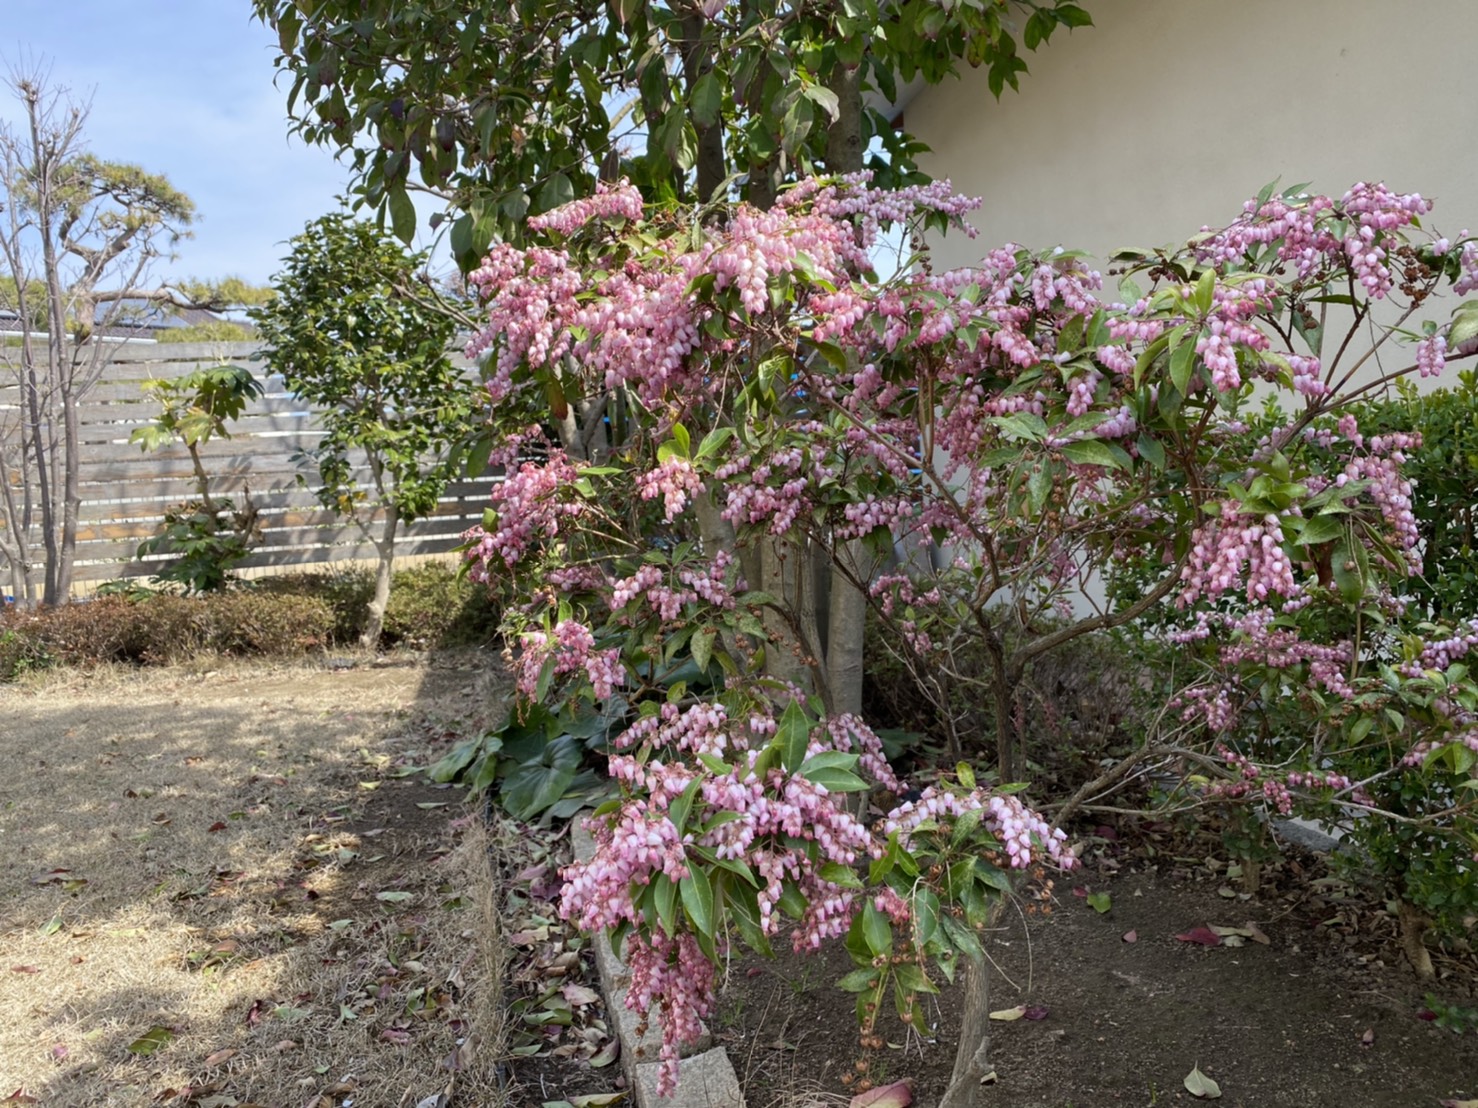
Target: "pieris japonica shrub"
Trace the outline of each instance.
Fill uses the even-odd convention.
[[[1361,184],[1341,199],[1267,192],[1224,232],[1205,232],[1182,250],[1127,257],[1117,299],[1078,253],[997,247],[970,269],[935,274],[923,259],[880,281],[869,258],[886,223],[957,222],[972,205],[938,184],[884,194],[853,178],[801,183],[774,208],[648,214],[635,190],[620,185],[531,221],[535,246],[497,246],[473,275],[488,317],[470,352],[484,355],[503,483],[467,547],[472,576],[509,591],[519,693],[552,713],[580,704],[620,705],[608,763],[620,796],[595,813],[596,857],[567,871],[563,912],[624,937],[633,972],[632,1005],[657,1009],[664,1027],[664,1088],[675,1079],[677,1046],[713,1003],[713,965],[733,936],[762,951],[783,934],[800,950],[843,936],[859,967],[843,985],[855,991],[867,1039],[890,991],[899,1016],[921,1022],[918,999],[966,958],[968,984],[980,977],[975,931],[1016,872],[1072,863],[1060,837],[1006,786],[1025,762],[1012,699],[1031,660],[1091,631],[1124,626],[1172,605],[1186,614],[1185,636],[1226,642],[1212,677],[1183,690],[1184,735],[1154,757],[1190,756],[1229,797],[1256,761],[1227,737],[1240,698],[1279,695],[1301,674],[1323,700],[1297,761],[1280,763],[1278,785],[1291,799],[1381,807],[1372,782],[1322,737],[1338,732],[1367,754],[1396,707],[1367,701],[1349,670],[1377,638],[1345,631],[1397,613],[1392,584],[1417,569],[1397,436],[1366,440],[1336,415],[1364,387],[1353,373],[1396,339],[1437,285],[1478,286],[1478,243],[1429,239],[1416,229],[1427,201]],[[830,713],[823,678],[806,688],[766,675],[766,654],[809,651],[807,641],[776,642],[774,615],[798,630],[791,599],[759,592],[741,570],[753,545],[783,537],[796,549],[827,554],[868,596],[893,642],[923,667],[976,684],[997,718],[995,784],[963,764],[909,802],[857,803],[899,786],[864,720]],[[1465,770],[1472,710],[1435,694],[1386,747],[1380,778]],[[1415,303],[1360,350],[1324,348],[1320,315],[1332,303],[1368,329],[1371,304],[1401,296]],[[1420,632],[1386,668],[1408,682],[1451,680],[1461,648]],[[1466,354],[1478,324],[1478,303],[1420,333],[1413,373]],[[983,1071],[984,997],[971,987],[950,1103],[967,1103]],[[1288,399],[1294,412],[1261,443],[1249,444],[1244,411],[1256,386]],[[1154,568],[1135,595],[1096,601],[1093,580],[1128,559]],[[986,648],[986,674],[957,673],[950,652],[965,639]],[[1415,817],[1434,834],[1465,833],[1461,800],[1439,818]]]

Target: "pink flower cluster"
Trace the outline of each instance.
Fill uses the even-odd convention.
[[[595,195],[578,199],[539,215],[528,218],[527,225],[532,232],[551,231],[568,236],[595,220],[618,218],[634,221],[642,219],[644,208],[640,192],[625,179],[614,186],[599,181]]]
[[[624,1003],[631,1010],[647,1014],[655,1004],[659,1010],[664,1039],[660,1048],[657,1091],[660,1098],[668,1096],[676,1089],[679,1070],[681,1044],[698,1042],[702,1034],[702,1020],[711,1013],[715,996],[715,966],[704,956],[692,934],[683,933],[673,940],[654,928],[646,934],[634,932],[627,938],[625,956],[631,971],[631,984]]]
[[[712,849],[718,857],[748,863],[759,881],[760,926],[767,935],[777,934],[781,923],[774,909],[788,884],[798,889],[808,906],[790,936],[795,950],[812,949],[846,931],[855,910],[854,891],[819,877],[820,867],[830,862],[852,867],[872,846],[868,831],[852,813],[845,797],[775,766],[762,776],[754,772],[759,751],[750,747],[774,730],[773,714],[757,704],[745,721],[735,721],[721,704],[701,703],[682,708],[669,703],[634,724],[615,740],[610,772],[625,788],[629,798],[610,819],[592,823],[598,849],[590,862],[565,868],[560,913],[589,932],[627,922],[638,925],[633,971],[632,1007],[645,1012],[657,1006],[663,1029],[664,1067],[693,1029],[688,1016],[705,1013],[712,1000],[712,973],[683,973],[686,931],[679,933],[675,948],[653,920],[644,919],[637,900],[659,873],[678,883],[688,877],[694,846]],[[857,751],[860,769],[896,786],[875,734],[857,719],[843,716],[812,732],[810,752]],[[671,804],[697,779],[700,791],[682,831],[672,823]],[[716,773],[697,756],[732,759],[728,773]],[[663,760],[663,753],[695,761]]]
[[[661,496],[664,500],[664,518],[670,522],[684,511],[691,496],[698,492],[702,486],[701,476],[688,459],[673,455],[638,477],[638,488],[642,500],[649,500]]]
[[[917,801],[909,801],[889,811],[882,827],[887,835],[897,834],[905,847],[918,827],[925,822],[959,817],[967,811],[984,810],[982,823],[1001,843],[1013,868],[1026,869],[1036,860],[1047,861],[1061,869],[1071,869],[1077,862],[1066,842],[1066,832],[1052,827],[1013,795],[994,794],[979,788],[961,795],[932,786],[924,790]]]
[[[1222,503],[1220,514],[1196,530],[1190,555],[1182,574],[1183,588],[1178,601],[1183,608],[1201,598],[1215,599],[1228,590],[1242,589],[1250,601],[1263,602],[1274,594],[1292,598],[1301,591],[1294,578],[1292,564],[1282,547],[1283,535],[1281,522],[1275,514],[1257,518],[1240,514],[1234,501]]]
[[[1295,799],[1293,790],[1347,792],[1350,800],[1359,804],[1371,804],[1370,796],[1343,774],[1314,770],[1272,772],[1254,762],[1250,757],[1220,745],[1215,753],[1230,767],[1238,772],[1239,779],[1231,782],[1217,782],[1203,788],[1206,796],[1239,801],[1258,791],[1266,803],[1282,816],[1292,815]]]
[[[782,535],[791,530],[800,514],[809,504],[809,492],[825,475],[823,468],[798,447],[784,447],[772,453],[768,459],[758,464],[746,453],[720,465],[715,472],[715,479],[728,483],[722,517],[736,524],[764,525],[772,535]],[[730,480],[748,469],[748,481]]]
[[[475,581],[490,582],[496,579],[495,560],[509,569],[517,565],[540,539],[553,539],[558,533],[561,521],[581,515],[585,507],[583,500],[566,498],[579,472],[561,450],[553,450],[545,463],[526,462],[493,487],[490,498],[498,519],[492,532],[478,525],[464,533],[463,540],[471,544],[464,556],[470,563],[469,576]]]
[[[545,662],[552,657],[555,661],[553,672],[556,676],[582,669],[592,685],[596,697],[602,699],[610,697],[615,687],[625,684],[625,674],[618,648],[596,651],[594,635],[586,625],[569,619],[558,622],[551,633],[540,631],[527,631],[523,637],[523,650],[518,662],[517,688],[527,697],[534,697]]]

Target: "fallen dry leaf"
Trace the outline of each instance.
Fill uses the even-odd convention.
[[[1196,1066],[1183,1080],[1184,1087],[1195,1097],[1206,1099],[1219,1099],[1222,1094],[1218,1084],[1213,1080],[1205,1075]]]
[[[908,1108],[913,1099],[913,1083],[911,1079],[905,1079],[858,1094],[851,1098],[848,1108]]]
[[[573,1108],[605,1108],[616,1103],[626,1096],[625,1090],[615,1092],[590,1094],[570,1097],[569,1101]]]
[[[591,1005],[600,1002],[600,994],[584,985],[572,982],[563,986],[561,990],[564,997],[572,1006]]]
[[[1013,1021],[1018,1020],[1024,1017],[1026,1012],[1026,1007],[1023,1005],[1019,1005],[1012,1008],[993,1011],[989,1013],[990,1020],[1005,1021]]]
[[[234,1048],[223,1048],[212,1053],[206,1057],[203,1064],[207,1069],[217,1067],[238,1054],[238,1050]]]
[[[1360,1042],[1361,1046],[1367,1048],[1371,1047],[1375,1040],[1375,1034],[1373,1029],[1368,1029],[1361,1035]]]
[[[1222,942],[1221,937],[1208,927],[1203,926],[1194,928],[1187,932],[1178,934],[1174,936],[1179,941],[1211,947],[1219,946]]]

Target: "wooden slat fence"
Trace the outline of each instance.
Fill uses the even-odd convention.
[[[265,388],[265,396],[249,405],[242,418],[229,425],[230,438],[207,443],[200,451],[215,493],[239,498],[248,493],[258,512],[265,539],[242,564],[242,568],[295,566],[375,557],[372,539],[378,532],[379,516],[364,512],[355,523],[323,508],[315,496],[320,480],[312,461],[294,456],[313,447],[323,436],[314,408],[289,393],[281,377],[266,375],[264,364],[251,360],[260,348],[254,343],[119,345],[81,407],[82,500],[74,577],[80,583],[153,573],[156,567],[135,558],[137,545],[158,532],[166,508],[197,496],[190,456],[182,445],[146,453],[128,441],[131,431],[152,421],[158,408],[141,390],[144,380],[179,377],[205,367],[232,364],[248,368]],[[401,529],[396,556],[444,553],[457,546],[464,531],[480,520],[495,478],[488,476],[449,485],[434,515]],[[0,372],[0,418],[17,408],[21,396],[12,376]],[[370,493],[368,466],[361,454],[356,474],[360,488]]]

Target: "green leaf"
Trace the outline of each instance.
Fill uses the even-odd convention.
[[[892,951],[892,938],[891,927],[885,915],[876,909],[870,898],[864,905],[862,917],[862,933],[868,947],[874,956],[880,956]]]
[[[1173,384],[1182,395],[1188,395],[1190,382],[1194,366],[1195,350],[1196,342],[1187,340],[1181,343],[1176,349],[1170,360],[1169,372]]]
[[[926,886],[920,885],[914,891],[912,902],[913,939],[916,949],[923,950],[935,937],[939,931],[940,902],[937,895]]]
[[[707,672],[712,656],[712,650],[716,634],[712,627],[704,627],[695,632],[689,644],[693,660],[701,671]]]
[[[798,701],[792,701],[782,715],[777,728],[777,738],[783,767],[789,773],[796,773],[805,760],[810,732],[810,722]]]
[[[150,1056],[173,1040],[174,1032],[171,1028],[161,1025],[154,1025],[146,1033],[127,1045],[126,1050],[131,1053],[140,1056]]]
[[[1216,274],[1214,269],[1207,269],[1202,275],[1195,288],[1194,299],[1199,311],[1203,316],[1210,312],[1213,303]]]
[[[973,930],[957,920],[947,912],[940,915],[939,919],[944,931],[955,949],[972,961],[983,959],[984,952]]]
[[[823,110],[832,122],[837,119],[839,112],[839,99],[836,93],[822,85],[817,84],[808,86],[802,90],[802,94]]]
[[[801,771],[800,775],[815,784],[824,788],[830,793],[842,793],[866,791],[869,787],[860,777],[846,770],[831,768],[822,768],[807,772]]]
[[[579,762],[578,753],[573,763],[567,760],[554,764],[535,763],[518,766],[504,781],[500,795],[501,804],[514,818],[522,820],[533,819],[563,797],[578,772]]]
[[[676,905],[679,887],[664,873],[659,872],[654,879],[654,900],[661,929],[669,936],[675,936]]]
[[[840,863],[830,862],[822,865],[817,872],[817,876],[822,880],[850,889],[862,889],[864,885],[853,868]]]
[[[680,838],[685,831],[691,810],[702,784],[702,777],[696,777],[671,804],[668,815],[670,821],[677,830]]]
[[[968,810],[956,819],[951,836],[951,849],[959,849],[979,827],[984,818],[985,810],[977,808]]]
[[[1015,412],[1004,416],[991,417],[989,421],[1013,437],[1026,439],[1035,442],[1041,442],[1047,435],[1047,426],[1040,417],[1032,413]]]
[[[1073,4],[1059,4],[1052,12],[1060,23],[1071,28],[1094,25],[1089,13],[1080,6]]]
[[[1112,469],[1122,468],[1121,460],[1106,443],[1100,440],[1088,439],[1064,444],[1061,448],[1062,454],[1073,464],[1099,466]]]
[[[1335,514],[1321,514],[1306,520],[1294,544],[1304,546],[1321,544],[1337,540],[1344,532],[1344,522]]]
[[[868,967],[854,970],[843,977],[837,984],[837,988],[850,993],[861,993],[876,989],[880,978],[880,970]]]
[[[894,973],[900,985],[909,992],[920,993],[937,994],[939,990],[925,975],[920,967],[913,963],[903,962],[894,967]]]
[[[1221,1097],[1222,1093],[1217,1083],[1202,1073],[1197,1066],[1183,1079],[1184,1088],[1195,1097],[1205,1099],[1217,1099]]]
[[[1454,309],[1452,322],[1447,335],[1448,350],[1453,351],[1460,346],[1478,336],[1478,300],[1469,300]]]
[[[710,70],[701,75],[695,84],[689,98],[689,108],[695,123],[702,128],[712,127],[718,120],[722,102],[723,91],[714,71]]]
[[[416,212],[412,202],[403,184],[391,185],[388,198],[393,234],[404,243],[409,246],[414,237],[416,224]]]
[[[818,769],[831,769],[838,768],[848,770],[854,770],[859,760],[859,755],[837,751],[822,751],[806,759],[800,768],[799,772],[802,776],[806,776]]]
[[[1167,459],[1164,448],[1159,441],[1145,434],[1141,434],[1136,443],[1139,454],[1157,470],[1161,472],[1165,471]]]
[[[697,454],[697,459],[703,459],[714,455],[734,434],[734,429],[730,427],[717,427],[707,433],[700,444]]]
[[[1110,910],[1112,906],[1110,894],[1106,892],[1099,892],[1089,894],[1086,899],[1089,906],[1093,908],[1098,914],[1105,914]]]
[[[1331,568],[1337,590],[1342,598],[1348,603],[1356,603],[1364,596],[1365,586],[1348,539],[1341,540],[1331,554]]]
[[[1054,484],[1052,472],[1045,465],[1039,465],[1032,472],[1027,481],[1028,500],[1033,515],[1039,514],[1052,490]]]
[[[710,939],[715,938],[714,897],[712,886],[706,871],[689,861],[689,876],[682,879],[679,884],[683,907],[689,919],[698,933]]]

